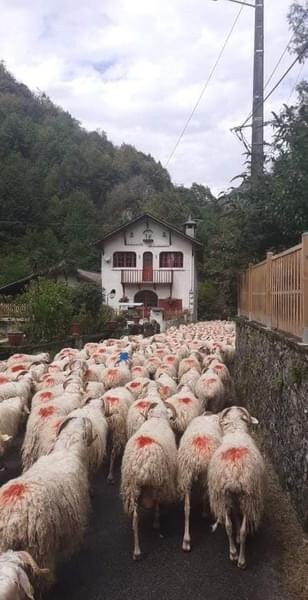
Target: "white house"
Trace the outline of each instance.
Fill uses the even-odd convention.
[[[187,310],[196,318],[197,298],[196,250],[200,243],[195,239],[196,229],[196,223],[190,219],[185,223],[182,231],[158,218],[146,213],[107,234],[104,238],[95,244],[102,252],[101,270],[102,274],[102,285],[109,303],[113,308],[117,308],[119,302],[125,298],[131,302],[143,302],[146,308],[155,307],[163,308],[169,313]]]

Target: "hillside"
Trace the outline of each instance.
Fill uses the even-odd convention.
[[[168,172],[150,156],[136,150],[133,146],[124,145],[117,147],[110,142],[104,132],[87,132],[71,115],[55,105],[45,94],[33,94],[26,86],[18,82],[0,63],[0,258],[1,262],[0,285],[25,275],[34,269],[48,266],[63,259],[73,260],[82,268],[98,268],[98,255],[91,244],[108,230],[143,211],[147,210],[178,225],[182,224],[192,210],[198,217],[203,202],[212,197],[208,190],[201,185],[196,198],[193,189],[177,188],[172,184]],[[200,189],[203,196],[200,203]]]

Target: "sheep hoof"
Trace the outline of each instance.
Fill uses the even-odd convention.
[[[242,569],[246,569],[247,564],[246,561],[240,562],[239,560],[237,564],[238,568]]]
[[[234,552],[230,552],[230,553],[229,557],[231,562],[238,562],[238,555],[236,551]]]
[[[141,553],[134,553],[133,556],[133,560],[136,561],[140,561],[141,559]]]
[[[182,550],[186,552],[190,552],[191,550],[191,548],[190,541],[183,540],[182,549]]]

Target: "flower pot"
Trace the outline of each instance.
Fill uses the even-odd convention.
[[[7,333],[9,344],[12,346],[17,346],[21,345],[24,337],[24,333],[22,332],[9,332]]]

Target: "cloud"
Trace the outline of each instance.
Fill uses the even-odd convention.
[[[210,0],[175,0],[171,2],[160,0],[106,0],[102,3],[92,0],[36,0],[26,3],[22,0],[1,0],[0,55],[14,75],[34,90],[44,90],[54,102],[67,110],[88,129],[103,129],[115,144],[130,143],[165,164],[201,91],[240,7],[224,0],[215,3]],[[208,185],[216,192],[229,186],[231,178],[243,170],[243,148],[229,129],[243,121],[251,109],[254,9],[245,8],[214,76],[168,168],[175,183],[189,185],[194,181]],[[270,73],[290,37],[286,20],[289,0],[281,0],[266,7],[265,28],[266,60],[266,74]],[[276,111],[288,97],[298,75],[295,68],[266,106],[265,115],[269,116],[273,107]],[[280,66],[280,75],[292,59],[287,54]]]

